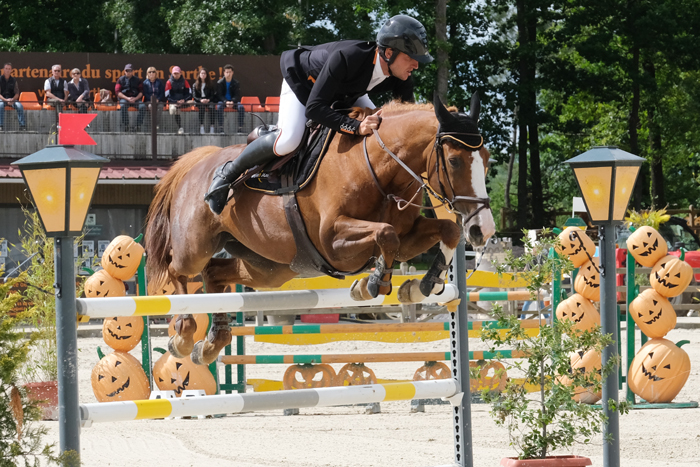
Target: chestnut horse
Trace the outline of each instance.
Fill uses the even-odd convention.
[[[496,231],[486,190],[485,177],[489,155],[477,127],[480,102],[474,95],[469,115],[448,111],[436,97],[434,105],[391,102],[383,107],[381,127],[374,135],[365,138],[338,134],[331,143],[314,179],[297,194],[298,203],[310,240],[329,265],[337,271],[354,271],[364,268],[372,257],[377,258],[373,275],[353,284],[351,295],[354,300],[364,300],[391,292],[391,269],[395,261],[409,260],[440,242],[440,253],[422,281],[408,281],[399,288],[398,297],[403,302],[417,302],[429,294],[442,292],[446,272],[462,233],[473,246],[481,246]],[[202,147],[182,156],[157,185],[154,200],[149,209],[145,243],[149,282],[155,287],[161,287],[171,280],[178,294],[186,293],[187,277],[201,272],[208,293],[221,293],[230,283],[254,287],[278,287],[298,275],[293,264],[297,249],[280,196],[269,196],[238,185],[222,215],[214,216],[202,199],[216,168],[239,154],[243,145],[225,148]],[[170,339],[169,349],[177,358],[191,354],[195,363],[208,364],[215,360],[220,350],[232,341],[226,314],[217,314],[206,341],[193,342],[196,324],[192,315],[181,315],[176,322],[177,335]],[[462,230],[454,221],[422,217],[420,203],[424,189],[430,191],[461,217]],[[233,256],[229,259],[213,258],[223,247]]]

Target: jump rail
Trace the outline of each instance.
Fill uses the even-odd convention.
[[[81,426],[89,426],[93,423],[128,421],[133,420],[249,412],[298,408],[325,407],[354,404],[365,404],[390,401],[438,398],[445,398],[455,405],[461,402],[458,383],[453,379],[355,386],[335,387],[289,391],[274,391],[263,393],[248,393],[205,396],[184,398],[80,404]]]
[[[302,309],[331,308],[356,305],[368,306],[398,303],[393,296],[389,297],[380,296],[375,299],[359,302],[352,300],[348,289],[324,289],[318,290],[208,294],[159,296],[136,296],[108,298],[81,298],[76,300],[78,314],[92,318],[103,318],[119,316],[138,316],[184,314],[224,313],[252,311],[270,311],[280,309]],[[449,302],[458,298],[457,286],[447,283],[443,292],[439,295],[432,295],[424,299],[421,303]]]

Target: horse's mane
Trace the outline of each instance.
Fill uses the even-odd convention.
[[[220,151],[221,147],[211,146],[204,146],[196,149],[180,157],[156,186],[154,198],[150,206],[146,219],[145,249],[148,254],[147,259],[149,282],[157,285],[164,285],[167,281],[167,266],[171,249],[169,220],[171,204],[175,190],[187,173],[200,161],[214,153]],[[166,267],[158,267],[165,263]]]
[[[349,115],[352,118],[362,121],[367,116],[375,113],[381,109],[382,111],[382,116],[386,116],[405,113],[413,111],[427,111],[434,112],[434,107],[432,103],[422,103],[404,102],[400,100],[392,100],[380,108],[372,109],[366,108],[354,107]],[[451,106],[446,109],[451,112],[456,112],[459,110],[455,107]]]

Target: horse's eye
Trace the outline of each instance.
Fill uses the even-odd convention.
[[[448,161],[451,167],[456,168],[460,167],[461,163],[461,159],[459,158],[449,158]]]

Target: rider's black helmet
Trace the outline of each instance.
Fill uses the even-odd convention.
[[[428,51],[427,35],[424,27],[418,20],[406,15],[398,15],[389,19],[381,28],[377,36],[377,42],[380,47],[385,48],[391,48],[404,53],[421,63],[431,63],[433,59]]]

